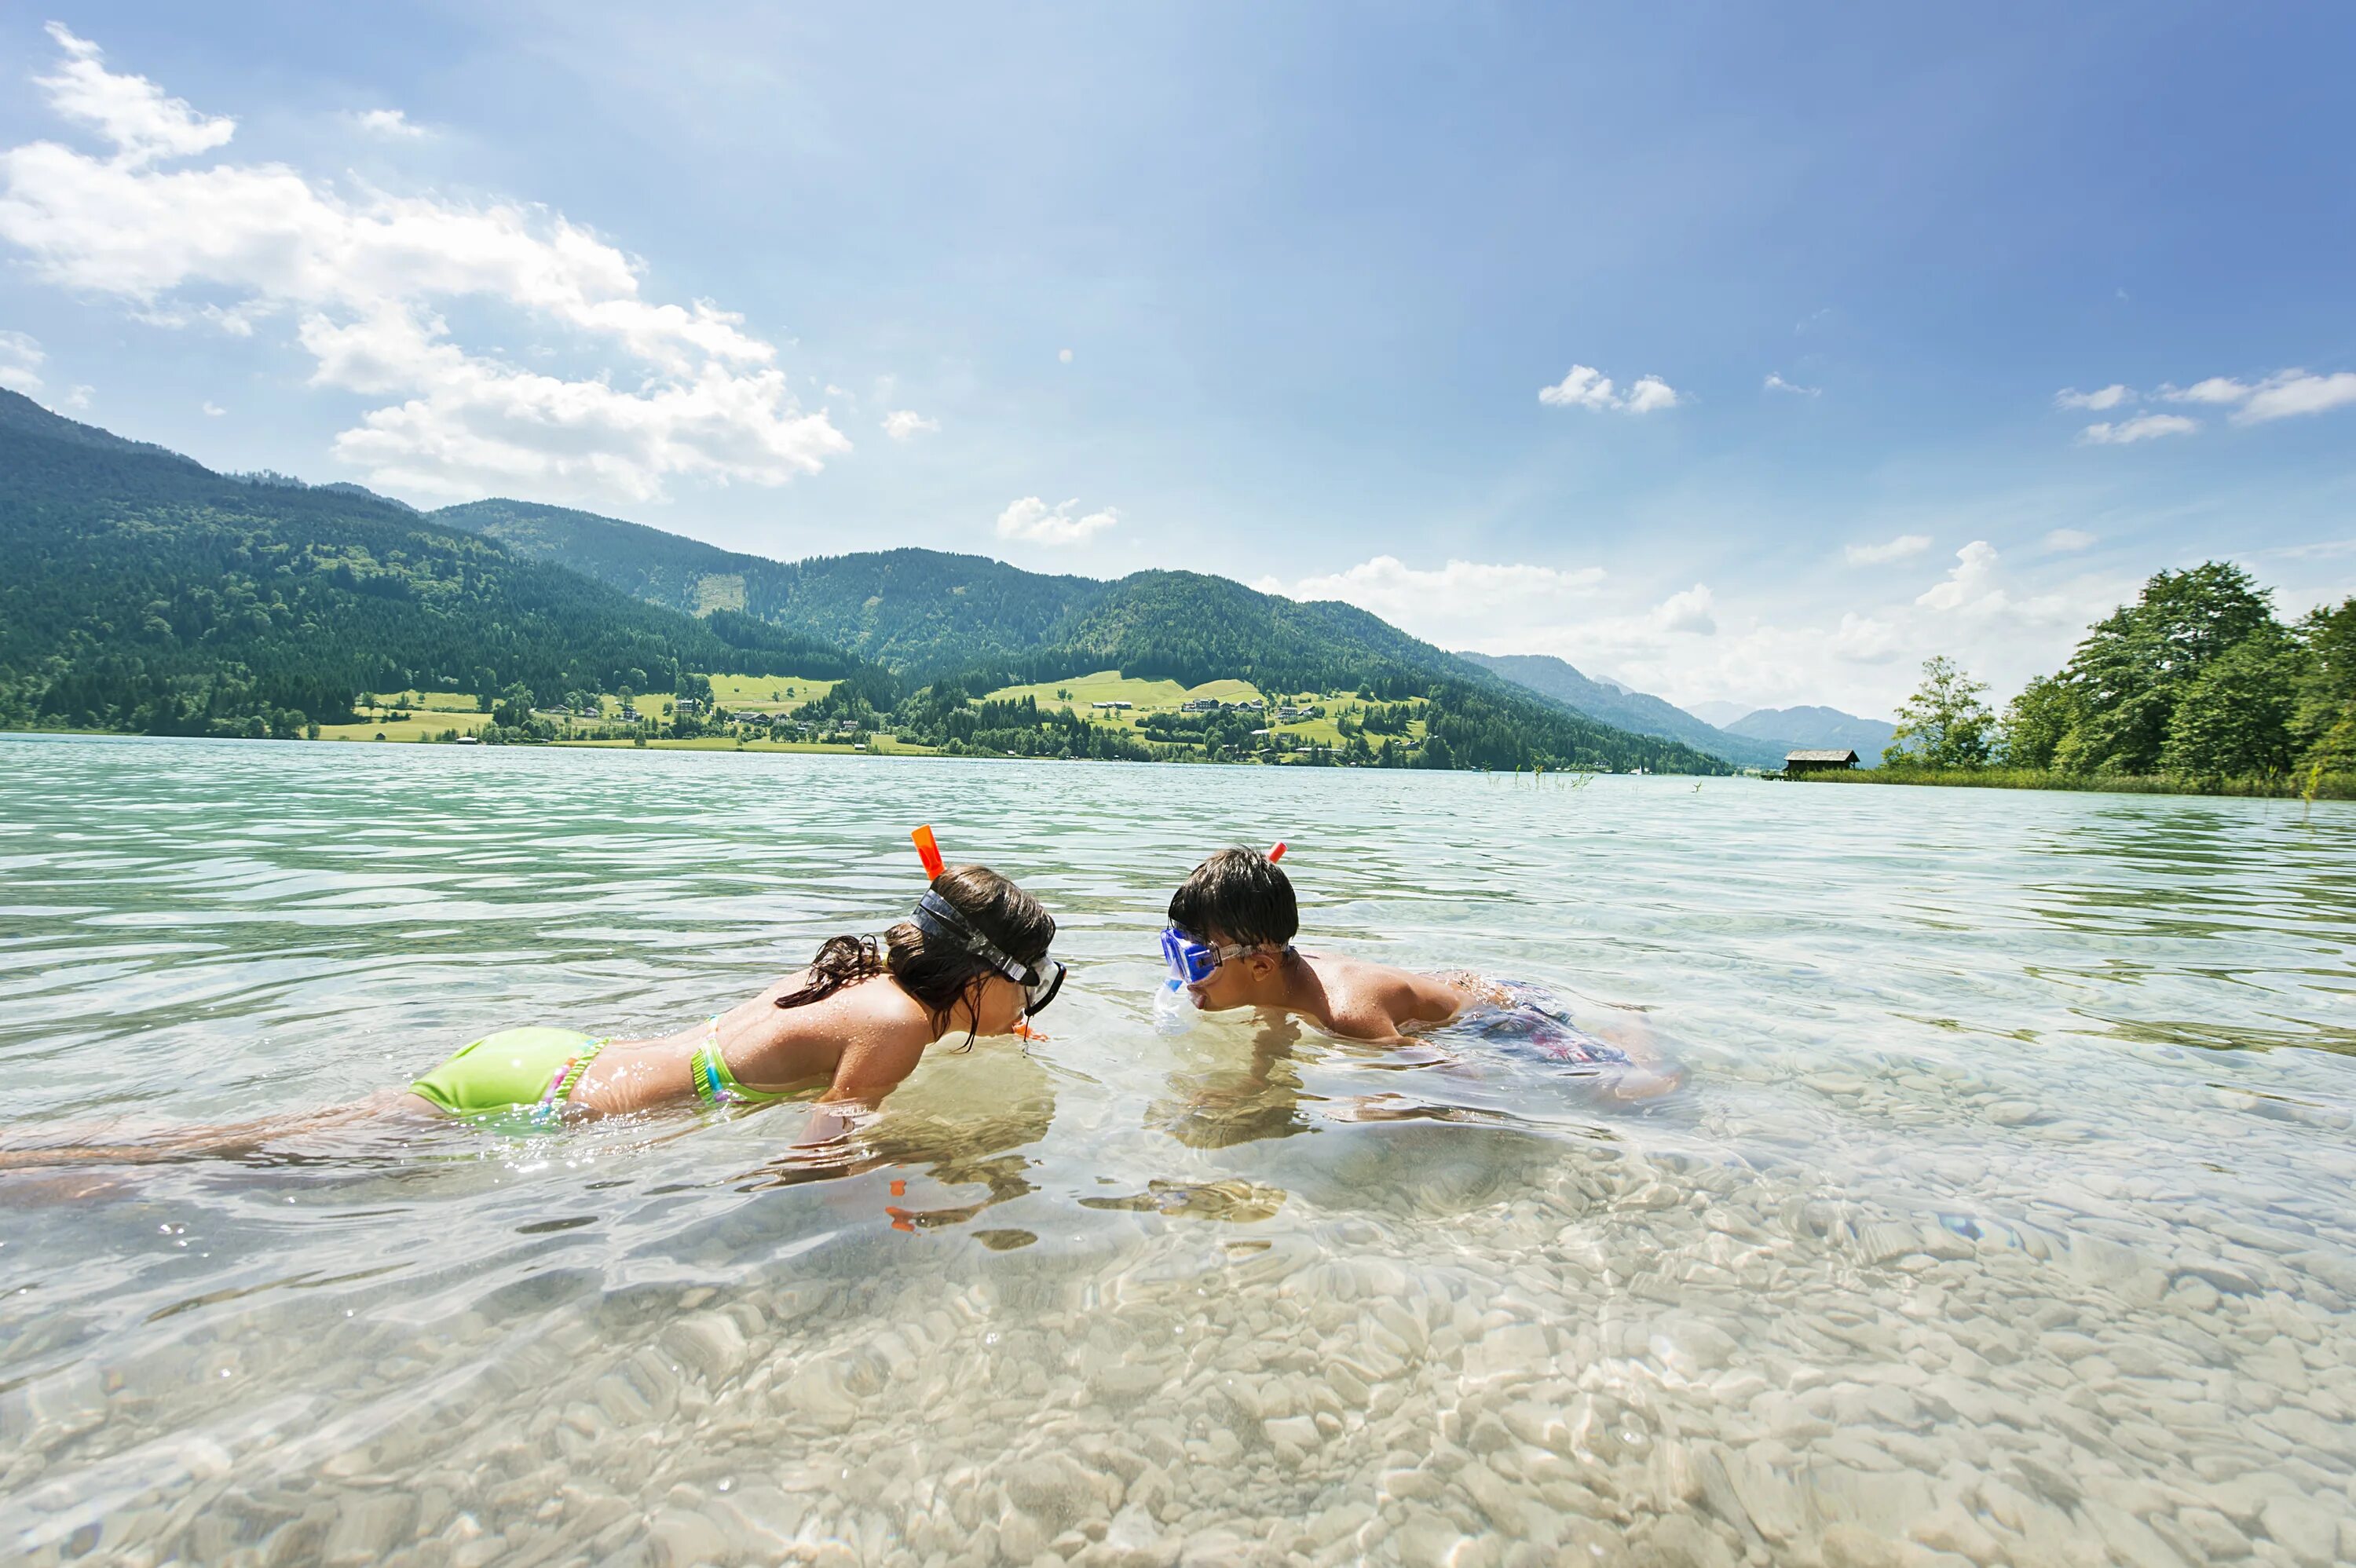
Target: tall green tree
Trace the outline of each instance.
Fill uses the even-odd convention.
[[[2069,737],[2056,748],[2054,764],[2067,770],[2147,774],[2158,772],[2176,707],[2210,663],[2261,628],[2274,624],[2270,595],[2236,565],[2212,561],[2185,571],[2163,571],[2149,579],[2136,601],[2097,624],[2080,645],[2062,677],[2076,694],[2081,712]]]
[[[2307,653],[2299,677],[2291,728],[2301,767],[2319,767],[2325,773],[2356,773],[2356,596],[2335,607],[2318,607],[2301,621],[2298,628]]]
[[[2209,661],[2186,688],[2173,709],[2159,761],[2164,772],[2204,782],[2275,775],[2287,771],[2294,756],[2292,726],[2302,648],[2296,639],[2269,622]]]
[[[1971,677],[1956,662],[1940,655],[1923,662],[1922,686],[1897,711],[1899,725],[1882,757],[1884,764],[1973,768],[1985,765],[1989,756],[1995,717],[1980,699],[1987,686]]]
[[[2004,760],[2012,766],[2042,770],[2052,768],[2057,752],[2066,743],[2083,714],[2075,689],[2060,676],[2033,677],[2008,706],[1999,732],[1999,742]]]

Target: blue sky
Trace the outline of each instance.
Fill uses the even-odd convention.
[[[1302,597],[1346,597],[1445,645],[1549,653],[1669,698],[1888,709],[1928,653],[1952,652],[2005,691],[2064,657],[2080,630],[2155,569],[2231,556],[2297,609],[2356,591],[2356,187],[2345,83],[2356,18],[2346,7],[1476,7],[649,8],[573,4],[536,8],[62,5],[0,20],[0,385],[215,465],[360,480],[423,505],[494,494],[568,502],[779,558],[914,543],[1105,577],[1148,565],[1207,569]]]

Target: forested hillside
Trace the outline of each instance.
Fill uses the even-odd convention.
[[[1156,756],[1151,741],[1076,716],[984,700],[997,688],[1105,669],[1190,684],[1232,678],[1270,692],[1344,692],[1392,731],[1366,730],[1305,757],[1405,766],[1727,772],[1727,763],[1672,741],[1627,733],[1513,686],[1347,604],[1298,603],[1200,573],[1147,571],[1113,582],[1027,572],[982,558],[907,549],[779,564],[584,513],[496,501],[426,515],[351,486],[310,486],[274,474],[234,476],[53,415],[13,393],[0,400],[0,726],[57,725],[164,733],[288,736],[350,719],[359,693],[428,689],[477,694],[528,730],[530,711],[587,692],[687,690],[710,673],[818,677],[835,682],[809,720],[1032,755]],[[1276,755],[1280,747],[1234,744],[1269,731],[1238,712],[1221,719],[1221,755]]]
[[[521,559],[491,541],[354,490],[239,482],[167,452],[62,419],[13,392],[0,395],[0,726],[47,723],[166,733],[288,734],[348,716],[359,691],[422,686],[488,692],[520,684],[550,697],[569,688],[668,689],[683,669],[847,677],[862,667],[850,656],[748,616],[690,617],[644,603],[552,564]]]
[[[1269,690],[1366,690],[1381,700],[1427,699],[1436,711],[1411,760],[1421,766],[1583,767],[1702,773],[1731,771],[1722,758],[1662,736],[1633,734],[1531,692],[1344,603],[1291,602],[1219,577],[1180,571],[1142,571],[1112,582],[1028,572],[986,558],[909,549],[782,563],[730,552],[658,530],[564,509],[496,500],[436,512],[435,518],[482,531],[517,549],[562,560],[612,585],[675,605],[725,603],[890,666],[914,688],[932,685],[970,693],[1106,669],[1188,684],[1233,677]]]

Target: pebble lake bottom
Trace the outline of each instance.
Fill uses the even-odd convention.
[[[0,1172],[0,1554],[18,1563],[1330,1564],[2322,1564],[2356,1560],[2356,808],[2267,801],[1359,772],[10,737],[0,751],[0,1145],[305,1111],[398,1084],[487,1029],[533,1022],[626,1033],[669,1029],[752,991],[838,931],[876,930],[920,891],[910,826],[1023,880],[1057,912],[1074,976],[1034,1042],[936,1050],[840,1171],[797,1162],[797,1106],[520,1136],[313,1133],[245,1157]],[[1687,1074],[1675,1093],[1630,1106],[1522,1057],[1351,1048],[1223,1018],[1156,1032],[1154,936],[1170,887],[1209,848],[1282,838],[1304,902],[1305,943],[1547,985],[1591,1028],[1644,1023]]]

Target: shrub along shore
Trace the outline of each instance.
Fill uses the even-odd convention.
[[[1886,766],[1872,769],[1828,770],[1794,775],[1796,782],[1924,785],[2132,794],[2156,794],[2335,800],[2356,800],[2356,773],[2314,772],[2304,777],[2282,776],[2209,780],[2156,775],[2083,773],[2001,765],[1980,767]]]

